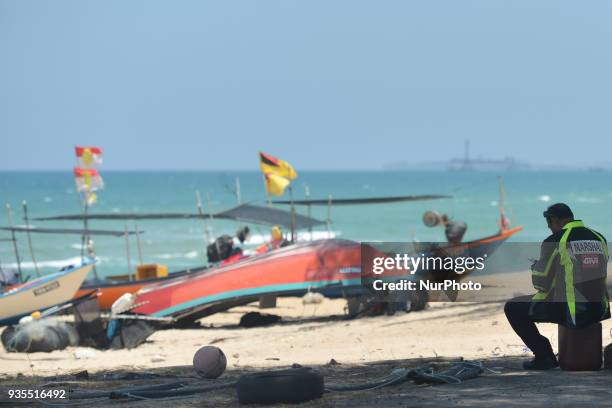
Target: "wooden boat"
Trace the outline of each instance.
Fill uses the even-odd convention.
[[[13,287],[6,292],[0,294],[0,326],[14,324],[18,323],[21,318],[37,311],[42,311],[56,305],[61,304],[72,299],[84,280],[87,274],[91,271],[93,264],[84,264],[80,266],[71,266],[61,271],[46,275],[28,282]]]
[[[229,266],[201,272],[178,278],[170,282],[145,287],[137,294],[136,303],[141,305],[132,312],[159,317],[171,316],[179,320],[191,321],[240,305],[252,302],[265,295],[280,296],[300,296],[309,291],[320,292],[329,297],[340,297],[360,295],[364,290],[361,283],[361,244],[355,241],[335,239],[317,241],[297,244],[266,254],[253,257]],[[482,239],[461,244],[465,248],[469,248],[473,253],[484,252],[491,253],[508,238],[523,228],[516,227]]]

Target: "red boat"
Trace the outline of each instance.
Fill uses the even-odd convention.
[[[264,295],[283,296],[291,296],[302,295],[309,291],[321,292],[327,296],[348,296],[361,293],[361,244],[355,241],[335,239],[317,241],[297,244],[266,254],[250,258],[228,266],[200,272],[177,278],[169,282],[145,287],[139,292],[135,302],[142,305],[132,311],[136,313],[160,317],[170,317],[192,321],[240,305],[255,301]],[[522,229],[522,227],[516,227],[482,239],[461,244],[467,248],[477,248],[491,253],[504,241]]]
[[[168,283],[148,286],[140,291],[135,302],[144,304],[132,312],[160,317],[171,316],[179,319],[188,317],[192,320],[256,300],[262,295],[273,294],[278,296],[297,295],[313,290],[360,286],[360,244],[353,241],[334,239],[295,244],[272,252],[252,257],[230,265],[178,278]]]

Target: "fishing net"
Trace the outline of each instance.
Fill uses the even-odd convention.
[[[62,350],[69,346],[75,346],[79,344],[79,336],[76,330],[72,324],[53,318],[47,318],[39,320],[35,320],[15,326],[10,326],[3,331],[1,337],[2,343],[7,352],[50,352],[56,350]]]

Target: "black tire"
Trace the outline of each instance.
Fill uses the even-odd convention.
[[[322,397],[324,390],[324,379],[321,374],[309,368],[302,367],[296,368],[258,373],[246,374],[240,377],[236,385],[239,402],[243,404],[258,403],[262,404],[285,403],[296,403],[303,402]]]

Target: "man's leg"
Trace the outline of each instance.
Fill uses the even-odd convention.
[[[556,358],[548,339],[540,334],[535,323],[529,318],[529,312],[531,296],[522,296],[510,300],[506,304],[504,310],[510,324],[514,330],[534,354],[537,361],[554,361],[556,364]]]

